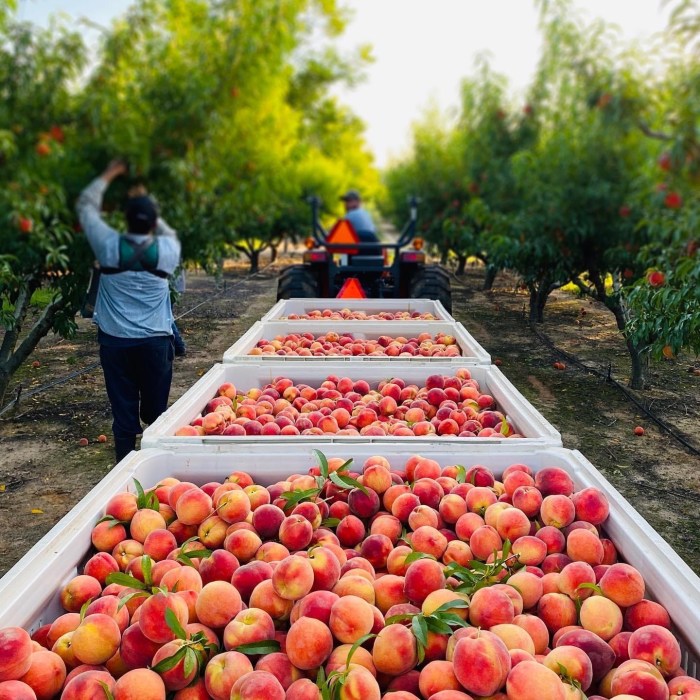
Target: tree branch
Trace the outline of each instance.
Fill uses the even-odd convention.
[[[20,287],[16,300],[14,303],[14,313],[13,311],[14,322],[12,328],[6,329],[2,344],[0,347],[0,363],[6,363],[13,354],[21,329],[22,324],[28,308],[31,297],[28,285]]]
[[[659,140],[668,141],[672,141],[674,137],[671,135],[651,129],[643,120],[639,120],[638,125],[640,129],[646,136]]]

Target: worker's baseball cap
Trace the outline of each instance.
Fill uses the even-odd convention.
[[[350,189],[343,195],[339,198],[343,201],[357,201],[361,200],[360,193],[354,189]]]
[[[154,201],[148,196],[131,197],[127,200],[124,211],[129,227],[133,233],[146,233],[155,228],[158,216],[158,210]]]

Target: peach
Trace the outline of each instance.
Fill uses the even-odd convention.
[[[442,558],[444,564],[456,563],[461,566],[468,567],[469,564],[474,558],[470,548],[467,543],[460,540],[453,540],[448,543]]]
[[[359,666],[352,666],[346,677],[345,682],[339,691],[338,700],[380,700],[381,694],[380,687],[373,675],[363,667]],[[233,697],[232,700],[238,700]]]
[[[128,539],[119,543],[112,551],[112,556],[117,562],[121,571],[125,571],[129,563],[135,558],[143,555],[143,544],[133,539]]]
[[[475,513],[467,513],[460,517],[455,525],[455,533],[459,539],[468,543],[474,531],[485,524],[484,519],[479,515]]]
[[[571,498],[576,510],[576,520],[582,520],[597,525],[601,524],[607,519],[609,512],[609,504],[606,496],[598,489],[594,487],[589,487],[573,494]]]
[[[525,485],[517,487],[511,496],[511,500],[514,507],[522,511],[529,517],[534,517],[538,515],[543,499],[541,492],[533,486],[528,486]]]
[[[595,584],[596,580],[595,573],[590,565],[581,561],[575,561],[565,566],[559,574],[557,580],[557,586],[560,592],[564,593],[573,600],[584,600],[592,595],[593,590],[589,588],[579,588],[583,584]]]
[[[226,537],[224,544],[224,548],[232,554],[241,562],[246,563],[252,560],[263,542],[256,533],[246,529],[239,529],[230,532]],[[310,524],[304,520],[310,528]]]
[[[376,602],[372,576],[369,572],[359,569],[355,573],[351,570],[341,577],[337,584],[333,587],[333,592],[342,597],[349,595],[353,595],[361,598],[372,605]]]
[[[166,694],[165,686],[162,680],[158,674],[148,669],[136,669],[129,671],[119,678],[116,683],[113,694],[115,700],[165,700]]]
[[[407,603],[408,600],[404,593],[404,577],[390,574],[387,574],[373,581],[375,596],[375,603],[381,612],[386,614],[387,610],[393,606],[398,604]]]
[[[628,651],[630,659],[639,659],[651,663],[666,677],[672,676],[680,667],[682,654],[679,644],[672,633],[665,628],[657,625],[648,625],[633,631],[628,643]]]
[[[259,583],[254,589],[251,594],[249,603],[251,607],[259,608],[266,611],[275,621],[283,621],[288,619],[293,605],[292,601],[287,600],[278,595],[275,591],[271,580],[267,579]]]
[[[231,524],[244,521],[247,519],[252,510],[249,496],[245,491],[233,489],[222,493],[215,504],[216,514],[227,523]]]
[[[172,667],[159,673],[168,691],[176,691],[184,688],[194,681],[197,675],[198,670],[196,663],[190,668],[186,667],[184,658],[182,658]],[[161,662],[174,656],[188,642],[180,639],[175,639],[166,643],[155,653],[152,663],[154,668]]]
[[[474,530],[469,540],[469,546],[475,558],[481,561],[486,561],[490,555],[501,550],[503,546],[502,540],[496,529],[488,525],[484,525]]]
[[[375,569],[385,569],[388,557],[393,549],[393,545],[391,539],[387,536],[383,534],[371,534],[362,542],[360,550],[360,555],[369,561]]]
[[[173,533],[165,529],[156,529],[148,533],[143,543],[143,552],[156,562],[166,559],[169,554],[177,547],[177,541]]]
[[[447,546],[447,538],[440,531],[433,527],[425,525],[420,527],[413,532],[411,538],[411,544],[414,550],[432,555],[437,559],[441,558]]]
[[[516,665],[508,675],[506,686],[507,697],[511,700],[541,700],[545,697],[549,700],[566,700],[564,687],[557,674],[541,664],[531,661],[525,661]]]
[[[183,566],[171,569],[164,574],[161,579],[161,586],[172,592],[194,591],[198,593],[202,591],[202,580],[198,570],[190,566]]]
[[[286,653],[279,652],[265,655],[255,664],[255,671],[266,671],[271,673],[275,676],[286,691],[292,683],[298,680],[302,677],[302,672],[292,664]]]
[[[77,660],[82,663],[96,665],[102,664],[109,660],[119,649],[121,638],[119,626],[112,616],[100,613],[95,613],[85,617],[73,633],[72,640],[72,649]]]
[[[341,519],[336,529],[336,534],[341,545],[345,547],[353,547],[361,543],[365,537],[365,527],[363,522],[356,516],[351,514]]]
[[[577,647],[586,653],[592,664],[592,676],[593,682],[598,682],[608,673],[615,663],[615,654],[611,646],[604,641],[594,633],[583,629],[574,629],[561,634],[555,644],[555,646],[572,646]]]
[[[472,700],[472,696],[460,691],[448,689],[440,691],[431,696],[429,700]],[[507,698],[501,698],[496,695],[492,696],[492,700],[507,700]],[[387,695],[384,697],[388,698],[391,696]]]
[[[561,593],[547,593],[543,595],[538,604],[538,615],[545,623],[550,632],[555,632],[560,628],[576,624],[577,620],[577,612],[575,603],[567,596]]]
[[[105,686],[113,696],[116,683],[115,679],[106,671],[102,671],[90,670],[76,676],[65,686],[61,695],[61,700],[96,700],[106,697]]]
[[[254,510],[252,516],[252,524],[256,531],[262,539],[267,539],[276,538],[279,532],[280,525],[285,518],[284,510],[272,504],[263,504]]]
[[[473,626],[488,629],[495,625],[512,623],[515,616],[515,610],[512,600],[505,591],[497,590],[492,587],[488,587],[477,590],[472,596],[469,611],[469,621]]]
[[[319,546],[312,549],[308,554],[308,560],[313,572],[313,578],[312,591],[325,590],[331,590],[340,577],[341,565],[334,551],[327,546]]]
[[[454,673],[454,668],[451,662],[443,660],[434,660],[425,665],[420,673],[419,682],[419,686],[420,692],[424,698],[431,698],[438,692],[447,690],[458,691],[462,688]]]
[[[512,545],[512,550],[513,554],[517,555],[519,563],[528,566],[539,566],[547,555],[547,547],[544,541],[534,536],[526,535],[518,538]]]
[[[584,692],[590,687],[593,677],[592,665],[591,661],[585,652],[579,648],[573,646],[561,645],[549,652],[545,657],[543,661],[544,665],[559,675],[569,678],[579,683]]]
[[[31,637],[24,629],[17,627],[8,627],[0,630],[0,681],[18,680],[30,670],[33,647]]]
[[[640,573],[632,566],[622,563],[615,563],[610,566],[600,580],[600,587],[603,595],[612,600],[621,608],[628,608],[638,603],[643,599],[645,590],[645,583]]]
[[[372,606],[363,599],[353,595],[348,595],[337,600],[332,606],[329,621],[329,627],[335,638],[342,643],[353,643],[370,632],[374,625],[374,614]]]
[[[624,617],[624,629],[633,631],[646,625],[653,624],[662,626],[668,629],[671,628],[670,616],[664,607],[654,601],[647,600],[645,599],[631,606],[625,610]]]
[[[0,681],[0,700],[37,700],[37,697],[32,688],[26,684],[18,680],[9,680],[5,681]]]
[[[402,534],[402,525],[400,521],[392,515],[385,513],[377,515],[372,521],[370,528],[370,535],[381,534],[389,538],[393,546],[395,546]],[[423,524],[433,524],[431,523],[420,523]],[[436,519],[435,524],[438,524]],[[410,518],[409,523],[410,526]]]
[[[646,700],[667,700],[669,696],[669,691],[661,673],[653,664],[640,660],[631,659],[623,663],[615,670],[610,683],[610,691],[612,696],[624,694],[642,697]]]
[[[564,535],[559,529],[552,526],[546,526],[537,531],[535,537],[542,540],[547,546],[547,554],[553,554],[565,552],[566,540]]]
[[[114,495],[108,502],[105,508],[105,514],[110,515],[117,520],[125,522],[129,522],[138,508],[136,494],[128,492],[121,492]]]
[[[535,615],[529,614],[522,614],[514,617],[513,624],[518,626],[525,630],[533,640],[536,654],[543,654],[549,645],[549,632],[545,624],[540,618]]]
[[[309,617],[302,617],[290,626],[287,637],[287,653],[292,664],[299,669],[308,670],[315,668],[323,664],[330,655],[333,649],[333,638],[330,630],[322,621]]]
[[[293,515],[285,518],[280,525],[279,534],[279,540],[283,544],[291,551],[295,551],[305,549],[311,541],[313,534],[313,529],[310,522],[300,515]]]
[[[534,658],[536,652],[534,641],[528,632],[520,626],[512,624],[501,624],[491,627],[489,631],[497,636],[505,645],[509,651],[516,649],[525,651]]]
[[[61,657],[51,651],[44,650],[34,652],[30,658],[31,664],[29,669],[19,680],[29,686],[35,693],[37,700],[50,700],[59,693],[66,679],[66,666]]]
[[[121,601],[117,596],[111,595],[107,595],[97,599],[88,605],[85,611],[85,617],[97,613],[104,613],[114,618],[118,625],[121,633],[128,627],[130,619],[128,610],[125,606],[119,607]]]
[[[240,566],[237,558],[225,549],[217,549],[212,552],[210,556],[201,560],[199,568],[199,572],[203,585],[205,585],[213,581],[231,581],[233,574]]]
[[[412,510],[408,518],[408,524],[411,529],[415,530],[422,526],[430,526],[437,528],[439,521],[438,512],[429,506],[421,504]]]
[[[228,651],[215,656],[208,662],[204,674],[204,681],[207,693],[214,700],[229,700],[234,683],[245,674],[253,672],[253,666],[248,657],[241,653],[234,651]]]
[[[258,561],[254,561],[239,567],[235,570],[231,578],[231,582],[237,589],[241,595],[243,601],[248,602],[251,594],[255,587],[262,581],[271,578],[273,572],[272,567],[266,562]]]
[[[438,510],[444,522],[451,524],[455,524],[459,518],[467,512],[466,500],[457,494],[449,493],[441,499]]]
[[[566,496],[570,496],[573,492],[574,486],[573,481],[566,471],[557,467],[546,467],[535,473],[535,485],[545,497],[554,494],[560,494]]]
[[[295,601],[302,598],[311,591],[314,581],[314,571],[309,560],[298,556],[288,556],[277,564],[273,572],[271,581],[277,595],[287,600]]]
[[[598,536],[587,529],[580,528],[570,532],[567,538],[566,553],[573,561],[584,561],[592,566],[598,565],[602,563],[604,552],[603,546]]]
[[[404,591],[410,602],[418,605],[422,604],[428,594],[434,591],[445,587],[445,578],[442,565],[435,561],[428,559],[418,559],[410,564],[406,570],[405,577]]]
[[[409,546],[403,545],[399,545],[394,548],[387,558],[387,569],[388,573],[397,575],[404,576],[408,566],[405,562],[407,556],[411,554],[412,550]]]
[[[572,523],[575,517],[575,508],[571,499],[566,496],[554,494],[556,495],[549,495],[544,498],[540,507],[540,518],[545,526],[553,526],[562,529]]]
[[[476,636],[460,638],[455,647],[452,661],[456,678],[467,691],[476,695],[485,696],[492,695],[501,689],[505,683],[511,669],[511,660],[506,646],[500,638],[493,634],[486,632],[477,632]]]
[[[230,650],[240,645],[274,639],[275,630],[274,621],[268,612],[259,608],[251,607],[238,613],[235,617],[225,628],[223,634],[224,649]]]
[[[286,700],[322,700],[321,692],[318,686],[311,680],[307,678],[303,678],[293,682],[287,689],[285,699]]]
[[[400,492],[391,503],[390,509],[393,516],[397,518],[403,523],[407,523],[410,515],[413,510],[422,503],[415,493]],[[395,487],[391,487],[385,494],[384,504],[386,505],[387,498]]]
[[[579,613],[581,626],[585,629],[593,632],[606,641],[610,639],[621,631],[622,627],[623,619],[622,613],[619,607],[613,601],[601,596],[594,596],[584,600]]]
[[[231,689],[230,700],[278,700],[285,700],[285,690],[274,675],[266,671],[253,671],[242,676],[235,682]]]
[[[526,514],[516,508],[507,508],[497,515],[496,529],[503,540],[508,539],[513,543],[520,538],[530,534],[531,524]]]
[[[79,664],[79,662],[76,658],[72,646],[72,639],[74,632],[72,631],[66,633],[59,637],[52,647],[51,651],[59,655],[62,659],[67,667],[72,668]]]
[[[195,604],[196,616],[200,623],[214,629],[224,628],[242,609],[242,600],[240,594],[232,584],[224,581],[214,581],[204,586],[197,597]]]
[[[159,643],[151,641],[144,635],[137,623],[134,623],[126,629],[122,635],[120,649],[120,653],[123,661],[127,668],[133,669],[143,667],[150,666],[154,655],[160,647]]]
[[[113,520],[106,520],[96,524],[91,533],[91,540],[95,548],[101,552],[111,552],[117,544],[127,538],[126,528],[119,521]]]
[[[522,599],[522,607],[527,610],[535,607],[544,593],[541,579],[536,575],[525,570],[520,570],[508,578],[508,585],[513,587],[519,592]]]
[[[73,578],[61,589],[60,596],[60,602],[64,609],[69,612],[79,612],[84,604],[90,600],[99,597],[102,591],[102,587],[99,581],[91,576],[79,575]],[[4,680],[0,674],[0,680]]]
[[[413,632],[401,624],[391,624],[380,630],[374,641],[372,652],[372,656],[375,667],[378,672],[394,676],[400,675],[412,669],[417,663],[417,643]]]
[[[687,676],[678,676],[671,679],[668,684],[671,697],[683,700],[697,700],[700,696],[700,680]]]
[[[174,613],[179,623],[183,626],[189,622],[189,609],[184,599],[176,594],[159,592],[145,600],[141,607],[141,611],[138,623],[141,630],[146,637],[154,642],[162,644],[174,640],[176,635],[165,622],[165,611],[169,609]]]
[[[609,640],[608,644],[614,653],[614,666],[618,666],[625,661],[629,660],[629,640],[632,634],[630,631],[624,631],[619,633]]]
[[[354,645],[346,644],[342,644],[333,649],[329,657],[325,668],[326,674],[339,670],[344,670],[348,664],[348,657]],[[353,665],[360,665],[367,669],[372,675],[376,676],[376,671],[371,652],[361,646],[357,646],[350,658]]]

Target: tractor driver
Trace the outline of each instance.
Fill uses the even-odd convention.
[[[362,243],[379,243],[374,223],[368,211],[362,207],[362,203],[360,195],[357,190],[351,189],[340,198],[344,203],[346,213],[345,218],[353,227]],[[369,247],[361,250],[359,255],[382,255],[382,250],[378,247]]]

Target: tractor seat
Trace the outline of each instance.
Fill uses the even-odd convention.
[[[384,255],[353,255],[351,259],[353,265],[376,268],[384,268]]]

